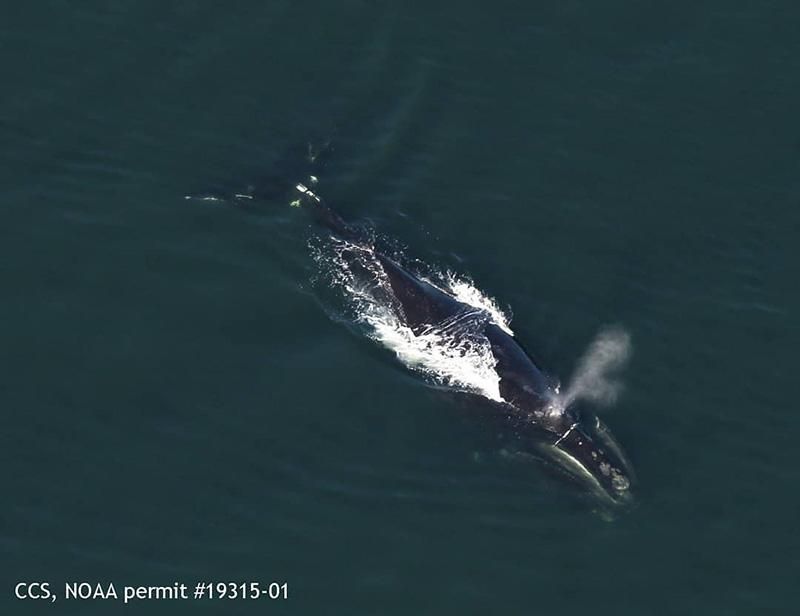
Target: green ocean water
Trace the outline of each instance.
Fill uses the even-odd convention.
[[[797,359],[800,264],[800,7],[791,2],[506,2],[496,3],[278,2],[36,2],[4,6],[0,23],[0,187],[3,300],[0,304],[2,511],[0,515],[0,613],[11,614],[201,613],[206,614],[796,614],[800,566]],[[335,150],[320,189],[349,219],[365,220],[411,258],[462,273],[513,313],[513,328],[549,371],[566,380],[593,337],[608,323],[623,326],[634,342],[622,397],[604,416],[639,472],[636,508],[609,522],[539,467],[506,459],[492,431],[474,418],[467,401],[430,388],[380,348],[329,317],[308,245],[315,232],[307,214],[273,201],[245,210],[183,199],[184,195],[223,184],[242,188],[270,174],[287,149],[331,136]],[[78,601],[63,598],[66,581],[125,585],[274,580],[289,583],[286,601]],[[14,598],[16,583],[47,580],[60,596],[55,604]]]

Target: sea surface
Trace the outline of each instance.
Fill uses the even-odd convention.
[[[796,615],[800,542],[798,347],[800,340],[800,5],[790,1],[590,2],[580,0],[475,2],[144,2],[42,2],[6,3],[0,22],[0,273],[4,293],[0,308],[0,455],[3,498],[0,519],[1,614],[262,614]],[[330,139],[334,149],[318,190],[350,220],[362,221],[409,259],[467,277],[512,318],[515,333],[551,373],[565,382],[598,332],[613,325],[630,334],[633,349],[618,402],[599,412],[625,447],[638,472],[637,505],[612,521],[541,467],[505,456],[496,434],[471,411],[482,400],[437,390],[331,311],[312,248],[319,238],[308,213],[273,199],[238,208],[183,197],[224,185],[237,193],[273,175],[288,151]],[[289,584],[287,600],[82,601],[63,597],[69,580],[125,586],[227,581]],[[14,598],[15,584],[46,580],[59,597],[55,604]]]

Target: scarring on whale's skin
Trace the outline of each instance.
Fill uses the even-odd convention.
[[[593,414],[583,414],[559,404],[558,391],[513,336],[490,319],[472,320],[488,342],[495,360],[502,403],[497,403],[495,417],[510,427],[523,451],[550,462],[569,476],[583,484],[607,504],[619,505],[630,502],[634,472],[623,451],[606,426]],[[315,192],[303,184],[296,184],[293,206],[307,206],[313,210],[319,222],[358,251],[359,259],[369,258],[371,270],[379,269],[391,292],[386,300],[391,302],[405,324],[417,335],[430,329],[469,319],[476,309],[459,301],[444,290],[417,276],[383,253],[344,220]],[[452,335],[459,335],[457,327]]]

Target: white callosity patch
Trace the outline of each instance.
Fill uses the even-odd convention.
[[[440,277],[447,282],[446,291],[467,305],[477,309],[441,324],[435,324],[417,335],[403,320],[401,312],[395,302],[385,274],[372,248],[355,245],[340,239],[334,239],[315,250],[315,257],[326,277],[341,291],[351,317],[366,327],[369,336],[393,352],[404,365],[424,375],[436,385],[479,394],[493,401],[502,402],[499,386],[500,378],[496,371],[496,361],[488,341],[480,332],[479,324],[491,319],[506,330],[509,323],[493,301],[469,282],[449,274]],[[464,322],[474,323],[475,327],[466,333],[463,328]]]

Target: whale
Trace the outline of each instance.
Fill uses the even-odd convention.
[[[565,408],[559,395],[557,382],[543,370],[511,332],[496,322],[482,310],[461,301],[433,282],[415,273],[384,252],[358,227],[347,222],[307,182],[294,185],[293,205],[310,209],[319,224],[345,243],[344,257],[373,279],[380,278],[380,283],[374,284],[376,300],[385,303],[414,334],[420,336],[433,330],[448,337],[456,344],[463,336],[479,337],[486,342],[493,356],[501,400],[481,400],[491,408],[491,416],[511,434],[516,450],[540,460],[583,487],[605,505],[627,505],[631,503],[635,474],[629,459],[608,427],[597,415],[574,404]]]
[[[457,346],[464,340],[479,340],[491,354],[498,387],[498,399],[490,399],[477,393],[471,394],[487,412],[482,414],[509,436],[512,453],[536,459],[580,487],[607,511],[632,504],[636,475],[629,458],[607,425],[594,413],[578,404],[565,404],[559,393],[558,381],[548,374],[511,332],[483,309],[462,301],[446,289],[408,267],[379,247],[377,242],[360,225],[347,222],[319,193],[317,183],[318,164],[331,150],[327,142],[320,149],[309,145],[301,168],[295,164],[299,157],[289,156],[282,169],[239,191],[220,190],[185,196],[186,199],[226,202],[249,211],[259,201],[287,201],[294,207],[310,210],[318,225],[341,243],[341,255],[351,272],[361,273],[371,291],[373,301],[385,307],[417,337],[436,332],[442,343]]]

